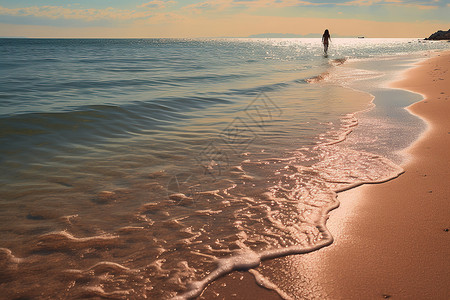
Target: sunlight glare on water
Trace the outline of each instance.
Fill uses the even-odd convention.
[[[424,43],[410,39],[333,39],[328,58],[324,58],[319,39],[207,39],[91,40],[0,39],[0,163],[2,171],[0,175],[0,267],[1,293],[8,298],[74,298],[99,297],[124,299],[146,297],[155,299],[198,294],[204,285],[219,275],[237,268],[249,268],[260,261],[283,255],[312,251],[331,243],[332,239],[325,226],[328,211],[337,205],[336,192],[366,182],[378,182],[399,174],[402,169],[385,158],[385,152],[340,143],[359,124],[355,112],[367,109],[373,99],[370,95],[345,86],[345,82],[377,71],[346,72],[338,66],[347,60],[377,59],[382,55],[420,56],[422,52],[449,47],[443,43]],[[346,80],[322,80],[334,72]]]

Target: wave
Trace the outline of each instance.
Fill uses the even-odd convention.
[[[83,137],[94,136],[101,138],[108,138],[141,133],[143,129],[148,130],[160,125],[168,124],[190,118],[189,112],[212,105],[232,103],[225,98],[193,96],[191,97],[169,97],[156,99],[150,102],[139,102],[132,105],[92,105],[75,108],[65,112],[45,113],[27,113],[0,118],[0,125],[2,129],[0,139],[9,142],[16,141],[22,137],[39,136],[48,135],[57,133],[63,135],[62,138],[67,138],[75,142],[77,136]]]
[[[309,196],[309,200],[302,199],[292,194],[292,191],[301,191],[301,187],[296,182],[291,189],[286,189],[285,185],[272,187],[269,197],[271,201],[282,202],[289,200],[308,206],[311,212],[302,219],[297,224],[293,223],[289,226],[280,221],[273,218],[270,213],[266,216],[272,224],[264,226],[265,234],[271,231],[270,227],[276,226],[287,235],[284,239],[291,235],[298,236],[304,235],[304,238],[293,238],[298,244],[291,246],[287,246],[259,251],[250,250],[244,243],[239,244],[247,250],[241,250],[229,257],[216,259],[216,268],[202,279],[191,283],[187,285],[187,291],[175,297],[174,299],[190,299],[199,296],[210,283],[221,277],[234,271],[239,271],[253,269],[259,266],[263,261],[290,255],[303,254],[315,251],[333,243],[333,237],[326,227],[329,212],[338,207],[337,193],[365,184],[383,183],[398,177],[404,172],[402,168],[384,157],[365,152],[339,147],[339,143],[345,140],[352,131],[352,127],[357,126],[357,121],[352,114],[343,119],[344,124],[339,131],[332,134],[336,139],[319,144],[312,149],[321,159],[310,167],[305,167],[289,163],[284,169],[289,170],[290,177],[294,176],[299,178],[313,174],[314,180],[319,180],[321,186],[319,194],[316,192]],[[259,282],[264,282],[262,275],[251,273],[257,277]],[[317,188],[316,183],[307,188],[312,192]],[[278,289],[269,283],[268,287],[277,291]],[[297,215],[303,216],[302,212],[298,210]],[[303,229],[302,224],[311,224]]]
[[[252,42],[239,44],[177,41],[178,50],[169,39],[145,44],[142,48],[129,47],[126,56],[120,51],[99,54],[94,49],[112,50],[102,46],[110,41],[85,41],[89,48],[72,48],[81,41],[49,41],[64,44],[62,59],[55,61],[43,59],[23,77],[5,74],[2,88],[12,84],[0,94],[5,112],[0,119],[1,159],[6,171],[2,176],[3,219],[2,226],[8,235],[0,252],[2,288],[8,298],[54,298],[56,293],[63,297],[145,298],[188,298],[199,294],[209,282],[234,270],[251,270],[263,261],[282,256],[309,252],[329,245],[334,240],[325,225],[329,211],[338,206],[337,193],[362,184],[383,182],[400,175],[403,170],[380,155],[350,149],[342,143],[358,124],[355,114],[345,114],[361,109],[353,101],[344,102],[349,91],[336,87],[353,78],[370,78],[378,75],[361,72],[333,72],[344,60],[330,61],[321,57],[322,45],[271,45],[269,40],[255,46]],[[274,119],[275,111],[260,115],[261,102],[248,117],[248,102],[254,100],[264,90],[284,112]],[[251,271],[261,285],[277,290],[273,284],[255,271]],[[259,127],[256,118],[271,117],[264,128]],[[210,47],[205,55],[198,55],[198,45]],[[35,78],[36,90],[28,89],[30,79]],[[35,283],[45,283],[46,290],[35,289]],[[352,52],[343,49],[336,57],[343,57]],[[123,41],[111,41],[115,45],[129,45]],[[78,86],[73,74],[81,78]],[[75,72],[58,72],[66,68]],[[29,53],[28,45],[21,53]],[[45,93],[39,93],[40,83]],[[315,82],[332,84],[307,84]]]
[[[81,238],[77,238],[73,236],[67,232],[63,231],[61,232],[57,232],[45,234],[41,236],[38,240],[36,247],[40,250],[54,250],[58,251],[70,249],[88,248],[95,247],[103,247],[108,246],[117,245],[117,236],[111,236],[107,235],[88,237]]]
[[[330,75],[330,69],[333,67],[340,66],[347,62],[348,60],[348,58],[338,58],[336,59],[331,59],[329,63],[330,67],[331,68],[326,71],[321,73],[321,74],[308,78],[307,78],[304,80],[308,83],[318,83],[323,81],[327,79]]]

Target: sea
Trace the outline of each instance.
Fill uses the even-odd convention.
[[[387,86],[414,64],[450,48],[450,43],[415,39],[372,39],[332,38],[328,55],[324,55],[320,39],[261,39],[223,38],[219,39],[0,39],[0,295],[6,299],[68,299],[91,298],[122,299],[184,299],[198,297],[209,283],[230,272],[251,269],[273,258],[316,251],[333,243],[333,236],[325,226],[329,211],[338,207],[337,193],[363,184],[387,181],[400,175],[408,158],[401,150],[407,147],[426,129],[427,124],[404,109],[422,99],[420,95]]]

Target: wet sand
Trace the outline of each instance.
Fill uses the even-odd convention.
[[[341,207],[331,212],[327,225],[336,240],[332,245],[318,251],[304,255],[286,257],[263,263],[257,270],[268,277],[281,288],[295,299],[450,299],[450,242],[450,151],[450,52],[446,51],[407,71],[401,81],[394,83],[393,87],[410,90],[424,95],[425,99],[411,106],[410,111],[427,121],[429,128],[412,146],[405,150],[411,160],[404,166],[406,172],[397,179],[382,184],[366,185],[339,194]],[[248,272],[239,273],[235,272],[213,283],[203,292],[202,299],[281,299],[275,292],[258,287]]]
[[[411,146],[405,150],[411,160],[404,167],[405,173],[397,179],[378,185],[368,185],[340,194],[341,208],[332,213],[328,226],[335,237],[335,243],[325,251],[323,258],[327,270],[325,283],[328,293],[334,299],[380,299],[384,298],[403,299],[450,299],[450,231],[450,151],[450,52],[447,51],[422,63],[418,66],[407,71],[401,81],[393,83],[393,87],[406,89],[422,94],[426,99],[409,107],[410,112],[424,119],[429,125],[428,130]]]

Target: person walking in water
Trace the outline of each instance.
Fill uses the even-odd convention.
[[[331,39],[328,29],[326,29],[322,37],[322,42],[324,46],[324,54],[327,55],[328,48],[329,42],[330,40],[331,42]]]

